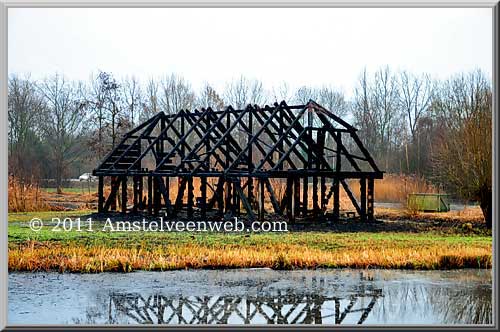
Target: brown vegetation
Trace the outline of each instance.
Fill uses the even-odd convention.
[[[444,212],[425,212],[413,211],[405,209],[379,207],[375,208],[375,215],[377,219],[392,220],[408,220],[417,221],[440,222],[444,222],[465,223],[469,222],[478,223],[484,223],[484,217],[479,206],[475,206],[473,207],[464,207],[464,209],[460,210]]]
[[[28,212],[51,211],[76,210],[93,208],[98,200],[95,194],[72,192],[61,193],[49,192],[45,189],[40,187],[38,183],[34,181],[28,183],[24,183],[13,176],[9,176],[8,186],[8,212]]]
[[[413,176],[393,174],[386,174],[383,179],[375,179],[375,202],[395,202],[406,203],[408,194],[413,193],[434,193],[439,192],[439,189],[421,176]],[[359,186],[355,186],[355,193],[359,198]]]
[[[8,181],[8,212],[13,212],[45,211],[50,209],[50,207],[46,201],[43,193],[36,183],[24,184],[13,176],[9,176]]]
[[[371,248],[368,243],[363,247],[332,251],[287,244],[274,244],[270,246],[203,246],[192,244],[160,246],[154,249],[147,250],[140,248],[112,248],[100,246],[64,245],[31,241],[9,251],[9,270],[23,271],[56,270],[63,272],[99,272],[110,271],[129,272],[135,270],[164,270],[194,268],[248,268],[265,267],[279,269],[308,268],[389,268],[422,269],[473,268],[491,268],[491,248],[483,247],[470,248],[466,245],[451,245],[439,244],[428,247],[409,248],[405,247]]]

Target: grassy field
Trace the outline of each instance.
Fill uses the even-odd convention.
[[[91,186],[89,191],[88,185],[84,184],[82,188],[81,184],[80,186],[70,187],[63,187],[62,190],[63,193],[82,194],[95,193],[97,192],[97,188],[95,186]],[[41,188],[42,191],[49,193],[56,193],[58,189],[54,188]]]
[[[71,212],[9,213],[9,270],[25,271],[48,270],[83,272],[150,270],[160,270],[194,268],[220,268],[269,267],[277,269],[308,268],[336,268],[340,267],[365,268],[440,269],[471,267],[476,268],[491,268],[492,239],[490,235],[467,234],[458,232],[445,234],[438,231],[415,233],[401,231],[353,232],[312,231],[280,233],[227,233],[109,232],[81,232],[73,231],[53,232],[49,226],[38,232],[32,232],[26,223],[35,216],[48,221],[52,216],[65,217],[85,216],[89,211]]]

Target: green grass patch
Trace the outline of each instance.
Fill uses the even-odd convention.
[[[17,212],[8,214],[8,219],[9,223],[14,222],[28,223],[31,219],[35,218],[39,218],[45,221],[49,221],[55,217],[60,218],[64,218],[68,217],[75,218],[88,215],[96,211],[90,210],[61,211],[50,211],[28,212]]]
[[[48,225],[38,232],[32,231],[26,223],[9,225],[9,243],[29,241],[41,241],[71,243],[75,245],[98,245],[110,247],[130,248],[140,246],[146,249],[152,249],[158,246],[175,245],[195,245],[220,248],[227,247],[272,247],[278,245],[300,246],[327,251],[369,247],[373,249],[396,248],[416,248],[430,246],[459,246],[468,245],[476,247],[491,247],[491,237],[487,236],[463,235],[412,234],[402,233],[363,233],[299,232],[277,233],[254,233],[248,234],[232,233],[196,232],[191,233],[185,232],[101,232],[102,225],[93,224],[94,232],[89,232],[86,227],[81,227],[82,231],[77,231],[75,225],[72,231],[52,231],[53,225]]]
[[[269,267],[279,269],[328,267],[434,269],[476,267],[491,267],[492,237],[487,235],[452,233],[441,233],[434,231],[417,233],[393,232],[354,232],[298,231],[275,233],[160,232],[102,232],[103,223],[94,221],[93,226],[94,232],[89,232],[86,223],[86,216],[93,211],[81,211],[21,213],[9,213],[8,237],[9,241],[9,270],[53,270],[83,272],[122,271],[121,267],[126,266],[125,272],[140,269],[145,270],[191,268],[226,268]],[[53,216],[61,217],[81,218],[81,232],[74,225],[71,231],[53,231],[54,224],[49,222]],[[44,220],[44,226],[38,233],[30,229],[29,222],[34,217]]]
[[[75,187],[63,187],[62,190],[63,193],[84,194],[88,194],[89,192],[89,188],[85,183],[82,187],[82,185]],[[54,188],[41,188],[42,191],[49,193],[56,193],[58,189]],[[97,188],[95,185],[91,185],[90,188],[90,193],[95,193],[97,192]]]

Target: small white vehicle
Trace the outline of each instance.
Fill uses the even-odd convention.
[[[92,182],[97,180],[97,177],[92,175],[91,173],[83,173],[83,174],[79,176],[79,181],[85,181]]]

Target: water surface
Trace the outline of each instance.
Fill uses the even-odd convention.
[[[267,269],[245,269],[241,270],[181,270],[183,271],[85,274],[34,273],[9,273],[8,304],[8,324],[447,324],[490,324],[492,320],[492,270],[414,271],[386,270],[310,270],[278,271]]]

